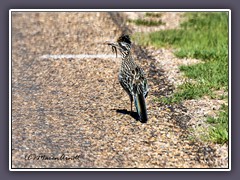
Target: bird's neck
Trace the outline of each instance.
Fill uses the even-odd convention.
[[[122,61],[133,61],[133,59],[130,51],[122,53]]]

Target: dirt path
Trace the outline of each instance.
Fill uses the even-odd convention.
[[[12,21],[12,145],[12,168],[19,168],[135,168],[204,168],[220,166],[216,161],[216,155],[215,150],[211,144],[193,143],[188,140],[188,132],[185,127],[190,118],[184,106],[165,107],[153,101],[157,96],[171,93],[173,88],[164,75],[164,70],[160,69],[155,58],[144,58],[138,62],[144,69],[148,77],[151,90],[147,100],[149,119],[148,124],[142,124],[133,117],[128,114],[130,105],[127,94],[122,90],[116,79],[121,60],[117,58],[42,58],[43,55],[53,55],[66,54],[75,55],[80,54],[103,55],[112,55],[111,49],[102,44],[106,40],[116,39],[122,32],[116,22],[118,18],[114,20],[110,13],[62,13],[14,13]],[[75,157],[75,160],[46,160],[46,157],[58,158],[63,154],[67,157]],[[34,155],[43,155],[40,159],[33,159]]]

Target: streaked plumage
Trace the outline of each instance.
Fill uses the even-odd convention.
[[[112,46],[112,49],[116,54],[117,57],[117,49],[119,50],[122,56],[122,62],[119,73],[118,78],[120,83],[123,88],[128,94],[130,98],[131,104],[131,113],[132,111],[132,102],[134,101],[135,106],[141,122],[146,122],[147,120],[147,112],[145,98],[147,97],[148,91],[148,87],[147,80],[145,77],[143,69],[136,64],[133,59],[131,55],[131,44],[130,37],[127,35],[123,35],[118,38],[118,39],[116,43],[109,43],[107,44]]]

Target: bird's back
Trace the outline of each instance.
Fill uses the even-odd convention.
[[[143,93],[145,98],[147,96],[148,90],[147,80],[146,80],[144,72],[142,68],[135,63],[130,54],[129,57],[122,60],[122,62],[119,74],[119,81],[124,90],[130,95],[128,96],[133,96],[134,93],[139,93],[137,94]]]

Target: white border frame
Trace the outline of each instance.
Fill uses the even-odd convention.
[[[9,171],[231,171],[231,81],[231,25],[231,9],[10,9],[9,12]],[[74,12],[106,12],[110,11],[121,12],[149,12],[153,11],[172,12],[194,12],[209,11],[213,12],[220,11],[225,11],[229,13],[229,52],[228,56],[229,78],[229,88],[228,95],[229,117],[229,140],[228,155],[229,161],[228,159],[229,165],[228,163],[229,169],[204,169],[206,168],[200,169],[193,168],[183,169],[159,169],[155,168],[151,169],[145,169],[141,168],[137,169],[123,169],[125,168],[119,169],[115,168],[109,169],[101,169],[103,168],[95,169],[88,168],[84,169],[66,169],[62,168],[54,169],[49,168],[33,169],[29,168],[19,169],[12,168],[12,161],[11,163],[12,155],[11,147],[12,141],[11,142],[12,133],[12,129],[11,125],[12,115],[11,108],[12,110],[12,99],[11,101],[12,93],[12,89],[11,85],[12,79],[11,73],[12,75],[11,67],[12,67],[11,40],[11,35],[12,31],[11,27],[12,19],[12,15],[11,17],[12,12]]]

